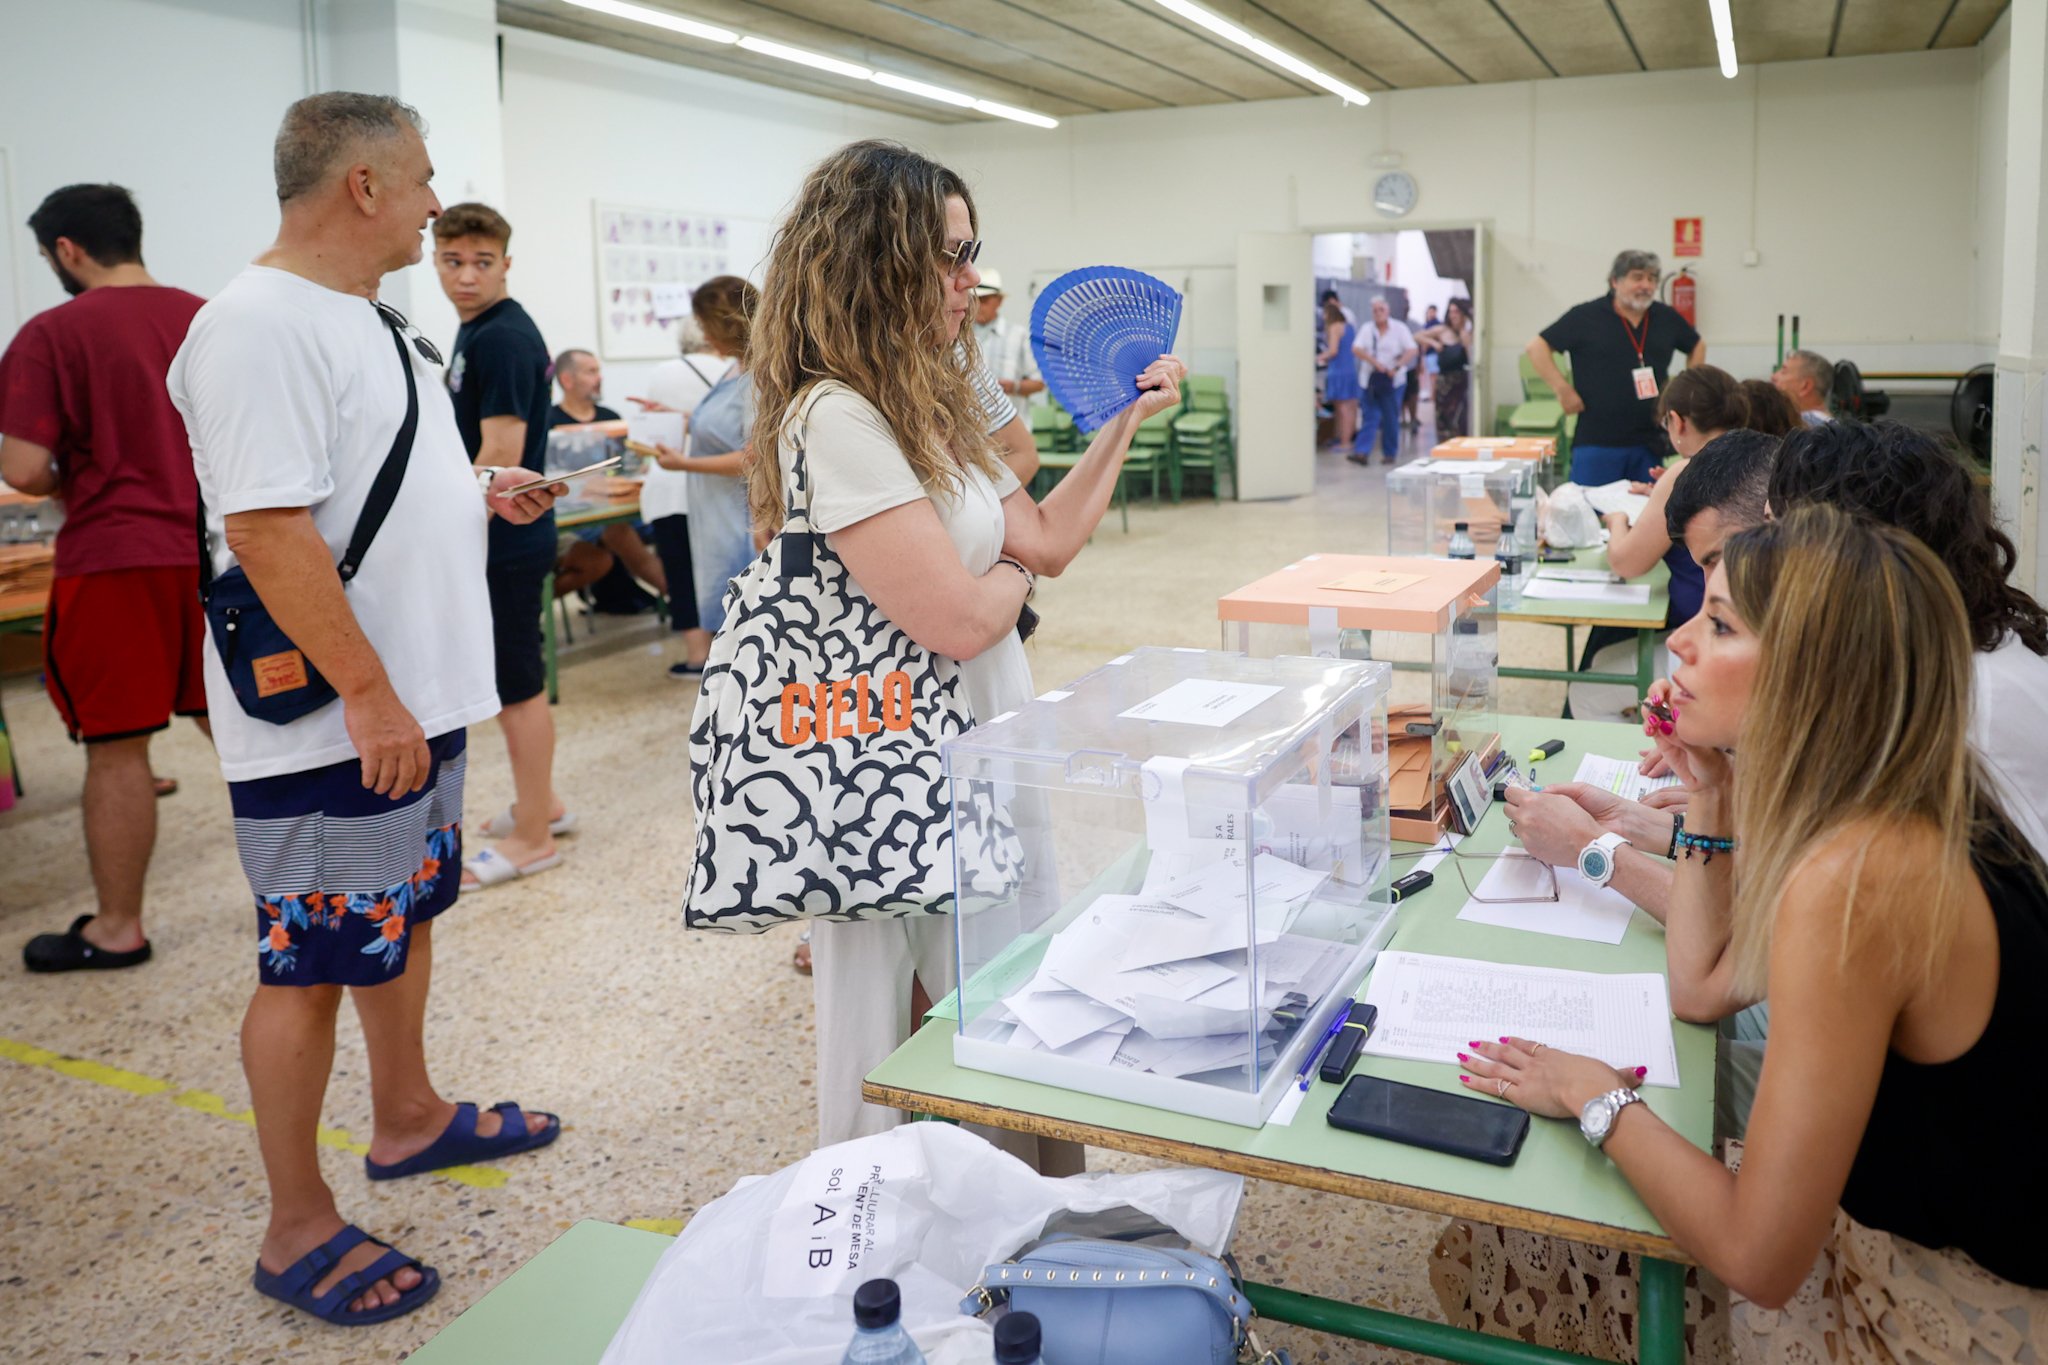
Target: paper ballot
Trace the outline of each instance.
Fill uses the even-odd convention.
[[[1602,517],[1615,512],[1623,512],[1632,525],[1642,516],[1647,507],[1649,495],[1631,492],[1628,480],[1618,480],[1605,484],[1585,488],[1587,500]]]
[[[1281,692],[1280,686],[1197,678],[1183,680],[1120,714],[1121,718],[1189,724],[1213,728],[1225,727]]]
[[[1609,758],[1589,754],[1582,757],[1575,776],[1577,782],[1604,789],[1630,800],[1642,801],[1650,792],[1677,785],[1679,780],[1673,773],[1655,779],[1643,776],[1636,761]]]
[[[1593,583],[1538,577],[1528,581],[1523,590],[1524,599],[1565,601],[1614,605],[1648,605],[1652,588],[1647,584]]]
[[[1602,974],[1388,951],[1380,953],[1365,999],[1378,1008],[1378,1025],[1363,1049],[1370,1054],[1452,1065],[1472,1039],[1513,1035],[1597,1058],[1619,1068],[1648,1067],[1647,1084],[1677,1088],[1679,1077],[1665,977],[1656,973]]]

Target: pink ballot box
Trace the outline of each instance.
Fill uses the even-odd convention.
[[[1386,662],[1395,669],[1388,707],[1389,796],[1393,837],[1428,842],[1458,821],[1451,803],[1451,779],[1468,760],[1488,764],[1497,748],[1497,619],[1488,599],[1501,574],[1494,560],[1311,554],[1219,599],[1222,646],[1255,657],[1293,655]]]

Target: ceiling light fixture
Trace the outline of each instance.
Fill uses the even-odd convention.
[[[870,76],[872,82],[885,87],[956,107],[973,108],[976,102],[975,97],[942,87],[885,72],[877,71]]]
[[[740,37],[737,45],[745,50],[845,76],[853,80],[867,81],[875,74],[871,68],[851,62],[749,35]]]
[[[1708,0],[1717,48],[1721,74],[1726,78],[1734,78],[1738,72],[1737,58],[1733,35],[1729,0]]]
[[[638,22],[720,44],[733,44],[740,41],[740,35],[735,32],[663,11],[619,0],[566,0],[569,4],[615,17]]]
[[[1344,103],[1364,105],[1370,102],[1366,94],[1231,22],[1188,0],[1156,0],[1161,6],[1256,54],[1267,61],[1339,96]],[[1724,7],[1726,0],[1715,0]]]
[[[1049,129],[1059,127],[1058,120],[1035,112],[982,99],[933,84],[873,69],[864,65],[755,36],[741,34],[669,12],[621,0],[565,0],[569,4],[611,16],[645,24],[719,44],[734,44],[753,53],[769,56],[960,108],[971,108],[983,114]]]

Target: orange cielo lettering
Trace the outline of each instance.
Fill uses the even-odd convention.
[[[781,718],[778,734],[779,741],[786,746],[793,746],[809,742],[813,737],[813,729],[810,717],[797,714],[799,705],[808,708],[811,690],[803,684],[791,683],[783,689],[781,701]]]
[[[910,729],[913,723],[913,683],[910,675],[900,670],[889,674],[883,679],[883,724],[886,729],[898,732]]]
[[[791,682],[782,689],[776,739],[789,747],[844,738],[911,729],[914,717],[914,682],[908,673],[897,671],[884,676],[878,688],[872,675],[864,674],[814,684]]]

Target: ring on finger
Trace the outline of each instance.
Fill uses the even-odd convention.
[[[1531,1051],[1533,1055],[1541,1052],[1547,1046],[1539,1042],[1533,1045]]]
[[[1497,1097],[1505,1098],[1506,1091],[1512,1083],[1504,1077],[1497,1080]]]

